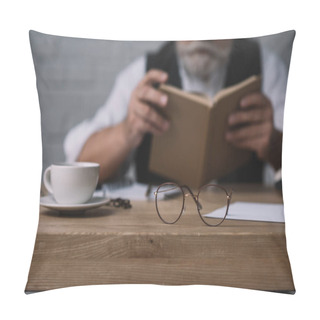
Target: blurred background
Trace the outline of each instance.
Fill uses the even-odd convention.
[[[104,103],[110,92],[117,74],[126,66],[136,58],[148,52],[155,51],[162,45],[164,41],[131,41],[97,40],[65,37],[49,35],[30,30],[30,39],[37,80],[37,86],[41,108],[42,150],[43,154],[42,165],[43,172],[51,163],[64,161],[63,143],[65,136],[70,129],[84,119],[92,117],[98,108]],[[260,37],[252,39],[261,43],[261,45],[276,53],[288,67],[290,63],[291,49],[290,45],[294,36],[293,32]]]

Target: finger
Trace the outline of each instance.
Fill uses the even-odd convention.
[[[142,86],[157,83],[163,83],[167,81],[168,77],[168,73],[158,69],[152,69],[148,71],[140,83]]]
[[[248,141],[263,137],[269,138],[271,134],[272,129],[272,125],[268,123],[262,123],[264,124],[246,126],[235,130],[231,130],[226,133],[226,140],[231,143],[234,144],[242,143],[246,140]]]
[[[244,96],[240,101],[240,107],[245,109],[246,108],[254,106],[264,107],[268,105],[271,105],[270,101],[266,96],[259,92],[255,92]]]
[[[255,108],[247,110],[238,111],[231,114],[228,119],[228,125],[233,126],[246,123],[254,123],[267,121],[272,120],[272,110],[268,108],[255,107]]]
[[[259,150],[263,150],[264,146],[266,146],[266,140],[264,136],[259,136],[252,139],[246,140],[237,141],[237,142],[233,144],[236,147],[240,149],[250,150],[256,152],[258,155],[262,152]]]
[[[150,86],[146,85],[137,89],[137,90],[136,94],[138,99],[163,107],[167,105],[168,100],[168,96],[160,91],[155,89]]]
[[[169,122],[151,107],[147,104],[139,102],[138,101],[134,110],[135,115],[143,120],[143,122],[144,122],[162,132],[165,132],[169,127]]]
[[[164,131],[160,129],[144,119],[138,116],[136,126],[138,132],[142,133],[140,134],[150,133],[156,135],[160,135],[164,133]]]

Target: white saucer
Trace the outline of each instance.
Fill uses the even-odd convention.
[[[61,211],[83,211],[100,207],[101,206],[106,204],[106,203],[110,200],[104,197],[96,197],[96,196],[92,198],[87,202],[82,204],[61,204],[56,202],[52,195],[48,195],[40,198],[40,205],[47,208],[56,210]]]

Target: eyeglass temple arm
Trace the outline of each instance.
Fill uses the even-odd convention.
[[[228,206],[228,208],[230,204],[232,199],[233,190],[231,188],[229,192],[227,192]]]
[[[155,195],[159,193],[163,193],[177,189],[178,189],[178,185],[177,187],[173,187],[168,189],[158,191],[158,190],[154,192]]]

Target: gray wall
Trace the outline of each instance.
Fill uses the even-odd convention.
[[[43,169],[55,162],[64,161],[63,142],[65,136],[69,129],[84,119],[91,117],[103,103],[111,90],[116,74],[134,59],[149,50],[156,50],[162,42],[135,42],[92,40],[52,36],[30,31],[30,39],[37,80],[37,86],[41,111],[41,119],[43,154]]]
[[[113,85],[114,80],[118,72],[131,62],[135,58],[148,51],[155,51],[163,42],[123,41],[112,41],[71,38],[47,35],[30,30],[30,40],[37,79],[37,86],[41,111],[41,120],[43,151],[43,169],[55,162],[64,161],[63,144],[64,138],[69,129],[84,119],[92,117],[95,112],[103,103],[107,97]],[[288,65],[290,60],[290,49],[293,33],[289,34],[281,34],[271,37],[262,37],[257,40],[277,53]]]

